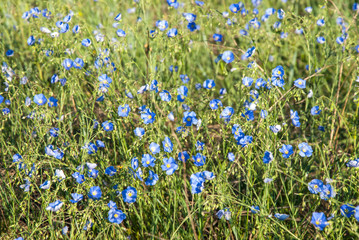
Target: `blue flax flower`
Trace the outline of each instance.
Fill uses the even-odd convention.
[[[285,158],[289,158],[289,156],[293,154],[293,149],[292,145],[286,145],[284,144],[281,149],[278,150],[282,153],[282,157]]]
[[[163,165],[161,167],[164,172],[165,170],[167,175],[172,175],[178,168],[178,166],[175,160],[171,157],[169,158],[164,158],[163,161]]]

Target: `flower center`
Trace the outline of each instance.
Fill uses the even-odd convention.
[[[149,164],[151,162],[147,160],[146,163],[147,164]]]
[[[93,191],[92,194],[93,196],[97,195],[97,191]]]
[[[283,153],[288,154],[289,153],[288,150],[284,150],[286,151]]]
[[[132,193],[130,191],[128,194],[128,197],[131,197],[132,195]]]
[[[151,119],[153,117],[150,115],[148,115],[148,119]]]
[[[170,168],[170,164],[167,164],[166,167],[169,168]]]
[[[114,213],[114,217],[117,218],[120,216],[116,213],[115,215]]]

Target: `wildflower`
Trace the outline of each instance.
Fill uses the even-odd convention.
[[[122,15],[120,12],[119,15],[118,13],[114,19],[116,21],[120,21],[122,17]]]
[[[65,59],[62,64],[62,65],[66,70],[70,70],[73,66],[73,61],[70,59]]]
[[[345,204],[340,207],[340,211],[342,215],[343,216],[348,218],[352,216],[356,211],[355,212],[355,207],[353,205],[347,204]]]
[[[285,158],[289,158],[289,156],[293,154],[293,149],[292,145],[283,145],[281,149],[278,150],[282,153],[282,157]]]
[[[33,100],[34,100],[35,103],[40,106],[46,104],[47,100],[45,96],[43,95],[45,94],[37,94],[39,95],[35,95]]]
[[[317,42],[321,44],[324,44],[326,40],[325,39],[324,37],[320,36],[318,37],[317,38]]]
[[[160,29],[160,31],[163,31],[167,29],[168,27],[168,22],[165,20],[158,20],[156,23],[156,27]]]
[[[162,101],[169,102],[171,100],[171,96],[169,92],[166,90],[164,90],[158,94],[160,95]]]
[[[54,137],[58,137],[59,132],[59,128],[51,128],[49,131],[50,136]]]
[[[203,86],[205,89],[213,89],[211,88],[215,87],[216,84],[215,84],[214,80],[210,79],[208,79],[204,81]]]
[[[235,156],[234,153],[230,152],[229,152],[227,156],[229,161],[233,162],[235,160]]]
[[[308,157],[312,156],[313,151],[311,147],[311,146],[308,145],[308,143],[303,142],[299,144],[298,147],[300,151],[299,154],[302,157]]]
[[[122,191],[122,195],[124,202],[130,203],[134,203],[136,201],[137,195],[137,190],[133,187],[130,186],[128,187],[124,190]]]
[[[251,212],[255,214],[259,213],[260,209],[259,206],[251,206]]]
[[[81,194],[76,193],[72,193],[71,195],[73,199],[70,199],[71,204],[72,203],[76,203],[82,200],[83,200],[83,195]]]
[[[198,123],[198,119],[196,117],[196,113],[192,111],[193,112],[186,111],[185,113],[184,111],[183,123],[186,123],[186,126],[192,126],[192,124],[197,125]]]
[[[115,168],[116,167],[111,166],[109,167],[107,167],[105,171],[105,174],[109,176],[110,176],[110,177],[115,175],[117,171]]]
[[[109,122],[110,121],[106,121],[102,123],[103,130],[107,131],[105,132],[112,131],[113,131],[114,127],[113,123]]]
[[[240,11],[240,8],[238,4],[231,4],[229,8],[230,11],[234,13],[238,13],[236,12]]]
[[[346,163],[346,166],[349,167],[356,167],[354,168],[359,167],[359,157],[358,159],[350,160]]]
[[[229,221],[231,218],[231,213],[229,209],[230,208],[225,208],[221,210],[219,210],[216,214],[219,219],[220,219],[224,216],[227,221]]]
[[[135,135],[141,139],[144,134],[145,134],[145,130],[143,128],[137,127],[134,131]]]
[[[277,77],[283,77],[284,73],[284,70],[282,66],[280,65],[276,67],[272,70],[272,76]]]
[[[217,107],[221,107],[223,106],[221,101],[218,99],[214,99],[210,101],[209,105],[212,110],[216,110],[219,108]]]
[[[56,201],[49,204],[46,208],[46,210],[52,211],[53,212],[57,212],[62,206],[63,204],[64,203],[59,200],[56,200]]]
[[[202,155],[201,153],[197,153],[194,157],[193,155],[192,158],[194,162],[195,165],[199,167],[199,166],[203,166],[205,164],[206,156]]]
[[[273,179],[271,178],[266,178],[262,181],[265,183],[269,183],[273,181]]]
[[[188,151],[184,151],[179,153],[178,154],[178,160],[184,162],[186,162],[190,157],[188,153],[186,152]]]
[[[282,221],[287,219],[289,216],[290,215],[277,213],[273,215],[275,216],[274,217],[278,218],[277,219]]]
[[[149,154],[143,154],[142,157],[142,163],[143,167],[154,167],[155,165],[155,161],[156,159],[152,156]]]
[[[246,86],[246,87],[250,87],[252,85],[253,81],[253,79],[249,77],[244,77],[242,80],[242,84]]]
[[[182,16],[185,17],[186,20],[190,23],[195,22],[196,18],[196,15],[191,13],[183,13]],[[171,0],[169,1],[174,1],[172,0]]]
[[[173,148],[173,145],[169,137],[165,137],[164,141],[162,141],[162,144],[165,152],[170,152],[168,153],[172,152]]]
[[[306,86],[306,81],[302,79],[298,79],[294,81],[294,86],[296,86],[296,87],[304,89]]]
[[[230,51],[227,51],[223,52],[222,56],[222,60],[228,64],[232,62],[233,62],[234,58],[234,54]]]
[[[226,120],[229,120],[234,113],[234,109],[231,107],[227,106],[227,108],[226,106],[220,115],[220,118],[222,118]]]
[[[197,141],[195,145],[196,146],[196,150],[198,151],[202,151],[204,146],[204,143],[199,141]]]
[[[178,101],[183,102],[187,96],[188,94],[188,88],[185,86],[181,86],[181,87],[177,89],[177,94],[178,92],[177,99]]]
[[[184,84],[188,83],[190,80],[190,78],[186,75],[188,74],[182,74],[181,73],[180,78]]]
[[[327,222],[327,219],[324,213],[313,212],[311,220],[311,223],[317,228],[321,231],[328,225],[329,225],[329,222]]]
[[[149,147],[149,148],[153,155],[154,154],[160,153],[160,145],[156,143],[152,142]]]
[[[202,172],[198,172],[191,175],[190,179],[191,191],[192,194],[197,194],[202,192],[204,188],[204,185],[205,179]]]
[[[154,122],[155,120],[155,118],[156,114],[152,112],[150,111],[152,110],[147,109],[141,113],[141,117],[143,120],[145,124],[149,124]]]
[[[34,45],[35,44],[35,40],[34,36],[30,36],[27,40],[27,44],[30,46]]]
[[[63,227],[61,233],[62,231],[62,235],[67,235],[68,231],[68,226],[65,226]]]
[[[168,29],[167,36],[171,38],[176,36],[178,32],[176,28],[173,28],[169,30]]]
[[[127,117],[129,114],[131,110],[128,104],[124,104],[123,106],[119,106],[118,109],[118,115],[121,117]]]
[[[273,154],[269,151],[265,151],[265,153],[263,157],[263,163],[267,164],[271,162],[273,159]]]
[[[85,180],[85,179],[84,175],[83,175],[78,172],[76,172],[72,174],[72,177],[75,178],[76,182],[80,184],[82,184]]]
[[[111,209],[117,209],[117,204],[111,200],[110,200],[108,204],[106,205]]]
[[[221,42],[223,40],[223,36],[220,34],[213,34],[213,40],[217,42]]]
[[[321,192],[323,187],[323,183],[322,181],[317,179],[313,179],[312,181],[308,183],[308,187],[309,191],[313,194],[317,194]]]
[[[89,198],[93,200],[99,200],[101,198],[102,194],[102,192],[99,186],[94,186],[90,188],[88,195]]]
[[[93,222],[90,221],[92,220],[87,220],[84,226],[83,230],[87,231],[87,230],[93,226]]]
[[[91,45],[91,40],[89,39],[83,39],[81,43],[83,46],[88,47]]]
[[[299,120],[299,116],[297,111],[290,110],[290,115],[292,120],[292,124],[296,127],[299,127],[301,124]]]
[[[174,117],[173,112],[170,112],[167,117],[170,121],[174,121]]]
[[[175,160],[171,157],[169,158],[164,158],[163,161],[163,165],[161,167],[164,172],[165,170],[167,175],[172,175],[178,168],[178,166]]]
[[[51,96],[48,100],[50,100],[48,102],[48,106],[51,107],[57,107],[58,106],[58,102],[57,104],[58,100],[57,99]]]
[[[159,179],[157,174],[150,170],[149,171],[149,175],[145,182],[145,184],[151,186],[155,185],[158,180]]]
[[[30,187],[31,183],[28,179],[25,179],[25,184],[20,185],[20,188],[24,190],[24,192],[29,192],[30,191]],[[20,164],[19,167],[20,169]],[[26,165],[25,166],[26,168]]]
[[[110,211],[109,209],[108,216],[108,221],[112,223],[121,224],[124,219],[126,219],[126,215],[120,210],[116,209],[111,209]]]
[[[315,116],[313,115],[319,115],[321,111],[319,108],[319,106],[313,106],[315,107],[311,108],[311,115]]]
[[[255,47],[252,47],[248,49],[241,57],[242,60],[245,60],[251,57],[255,52]]]
[[[317,21],[317,25],[321,27],[325,25],[325,23],[324,19],[320,19],[318,20]]]
[[[333,188],[330,184],[326,184],[325,186],[324,184],[320,192],[320,198],[324,200],[329,200],[327,199],[331,198],[335,197],[336,194]]]

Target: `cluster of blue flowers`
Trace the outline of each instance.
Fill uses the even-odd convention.
[[[39,183],[33,177],[38,170],[37,163],[32,163],[19,149],[12,157],[12,161],[24,178],[20,187],[26,193],[38,187],[43,191],[51,191],[54,185],[61,183],[78,186],[71,194],[71,200],[61,196],[46,205],[46,211],[57,212],[69,203],[75,205],[85,201],[94,202],[105,199],[108,207],[108,222],[120,225],[128,216],[126,210],[117,206],[118,196],[128,205],[134,204],[144,191],[137,186],[150,187],[167,178],[183,177],[179,174],[189,169],[190,177],[184,181],[190,185],[192,194],[201,194],[219,175],[207,164],[214,159],[205,137],[199,136],[193,144],[185,138],[199,132],[214,122],[222,127],[220,134],[225,136],[227,129],[231,138],[224,140],[233,144],[233,149],[245,150],[260,141],[250,124],[260,124],[269,118],[274,119],[271,113],[277,102],[270,106],[263,105],[270,93],[282,100],[287,93],[280,92],[286,88],[303,94],[311,84],[308,77],[298,76],[288,83],[285,66],[275,64],[269,69],[262,69],[257,56],[260,50],[254,41],[250,41],[244,50],[229,48],[222,44],[226,41],[225,28],[209,35],[214,46],[223,46],[224,50],[216,52],[214,63],[234,71],[239,70],[234,66],[241,65],[243,74],[237,84],[246,95],[242,106],[227,104],[227,90],[218,78],[205,76],[195,83],[189,71],[185,72],[181,66],[171,65],[165,72],[172,77],[177,77],[180,84],[173,82],[167,85],[156,79],[149,80],[151,75],[146,77],[147,82],[138,89],[136,94],[131,93],[137,83],[132,86],[118,77],[128,73],[117,70],[125,64],[116,62],[116,49],[133,47],[125,44],[130,33],[121,22],[127,18],[120,13],[111,18],[113,31],[105,36],[103,26],[98,26],[89,37],[79,24],[71,24],[78,19],[72,10],[65,17],[55,16],[48,10],[35,7],[23,13],[22,18],[29,24],[42,18],[48,27],[42,26],[37,34],[28,36],[25,46],[34,49],[51,61],[55,54],[62,57],[49,80],[49,91],[42,93],[37,87],[26,92],[21,101],[25,103],[27,119],[37,121],[45,120],[47,112],[62,114],[64,108],[71,108],[84,119],[88,117],[73,99],[68,105],[62,94],[68,83],[76,78],[87,81],[93,98],[93,107],[102,106],[107,112],[96,119],[90,118],[90,130],[99,132],[95,138],[80,131],[81,147],[75,147],[67,142],[60,144],[61,137],[68,134],[60,130],[64,115],[60,115],[46,130],[49,139],[42,147],[41,157],[60,163],[70,157],[69,148],[90,161],[64,168],[66,164],[56,165],[52,176]],[[252,0],[252,6],[245,6],[243,2],[229,4],[228,9],[220,14],[227,26],[238,29],[239,37],[246,38],[260,29],[271,18],[276,18],[272,28],[279,31],[286,17],[285,9],[261,8],[262,0]],[[164,36],[163,41],[174,41],[186,35],[201,31],[202,16],[182,11],[184,4],[176,0],[167,0],[168,7],[178,9],[182,25],[185,21],[185,32],[174,22],[162,19],[153,21],[152,27],[148,29],[148,38],[152,40]],[[148,148],[140,149],[140,155],[126,152],[123,166],[119,167],[115,163],[102,168],[95,157],[115,144],[118,131],[123,139],[132,135],[138,143],[152,133],[163,142],[152,140],[145,144]],[[298,155],[303,159],[311,158],[315,153],[313,140],[305,140],[294,143],[288,138],[272,145],[263,144],[261,158],[266,167],[272,165],[278,150],[283,159],[287,160]],[[2,110],[3,115],[9,117],[16,105],[12,103],[9,87],[14,87],[17,77],[21,85],[25,85],[30,81],[27,76],[21,76],[12,69],[9,63],[3,62],[1,70],[5,86],[4,96],[0,95],[0,103],[6,105]],[[308,122],[301,112],[288,105],[287,111],[282,109],[281,123],[275,123],[265,128],[275,139],[283,130],[291,127],[297,130]],[[313,179],[307,185],[311,193],[326,201],[336,197],[335,186],[329,178],[326,185],[320,179]],[[60,53],[54,48],[45,49],[45,40],[60,38],[67,33],[76,36],[70,43],[78,46],[81,51],[66,50]],[[349,37],[349,24],[341,17],[335,21],[340,27],[340,35],[336,39],[337,43],[344,46]],[[327,218],[323,212],[312,212],[311,224],[322,231],[332,218]],[[359,222],[359,207],[346,204],[341,206],[341,215],[347,217],[354,215]],[[320,118],[324,105],[309,104],[311,118]],[[230,221],[232,214],[229,207],[217,210],[217,217]],[[208,96],[196,101],[204,101],[206,108],[201,112],[192,98],[193,95]],[[240,159],[234,150],[225,153],[230,164]],[[317,18],[315,28],[325,28],[328,20]],[[159,122],[166,127],[167,135],[156,135]],[[253,14],[241,30],[238,18]],[[207,2],[194,1],[199,13],[203,12]],[[275,212],[274,217],[282,222],[291,215]],[[14,58],[20,51],[8,49],[5,54],[7,58]],[[347,161],[347,167],[359,168],[359,159]],[[123,90],[115,102],[111,101],[111,94],[117,93],[120,83]],[[127,175],[128,182],[115,185],[120,174]],[[314,39],[320,44],[328,44],[324,36],[319,35]],[[249,210],[254,214],[262,213],[259,206],[250,206]],[[88,219],[84,227],[85,231],[93,226],[93,220]],[[280,32],[280,39],[286,39],[291,33]],[[304,29],[296,29],[295,34],[304,35]],[[312,7],[302,9],[308,14],[312,14]],[[274,179],[265,177],[264,183],[269,184]],[[353,4],[353,10],[358,12],[359,4]],[[62,233],[67,234],[69,226],[64,226]],[[108,114],[114,104],[115,115]],[[312,90],[308,89],[308,99],[313,96]],[[207,110],[213,119],[203,115]],[[70,86],[84,87],[79,82]],[[131,127],[124,127],[123,123],[131,123]],[[324,126],[317,126],[320,131],[325,131]],[[359,44],[353,48],[359,53]],[[83,55],[83,52],[90,52],[91,56]],[[168,134],[174,125],[173,135]],[[116,191],[116,198],[109,194]],[[129,8],[128,13],[137,11]],[[109,46],[100,43],[108,41]],[[273,55],[267,60],[273,62]],[[32,134],[36,136],[37,126]],[[102,50],[98,45],[107,47]],[[143,21],[139,16],[137,22]],[[317,73],[324,69],[316,69]],[[282,0],[283,5],[288,1]]]

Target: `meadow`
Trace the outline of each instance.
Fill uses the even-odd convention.
[[[189,0],[94,0],[77,1],[71,0],[1,0],[0,21],[0,239],[271,239],[359,239],[359,146],[359,85],[358,60],[359,52],[358,3],[352,0],[244,0],[240,3],[222,0],[201,1]]]

